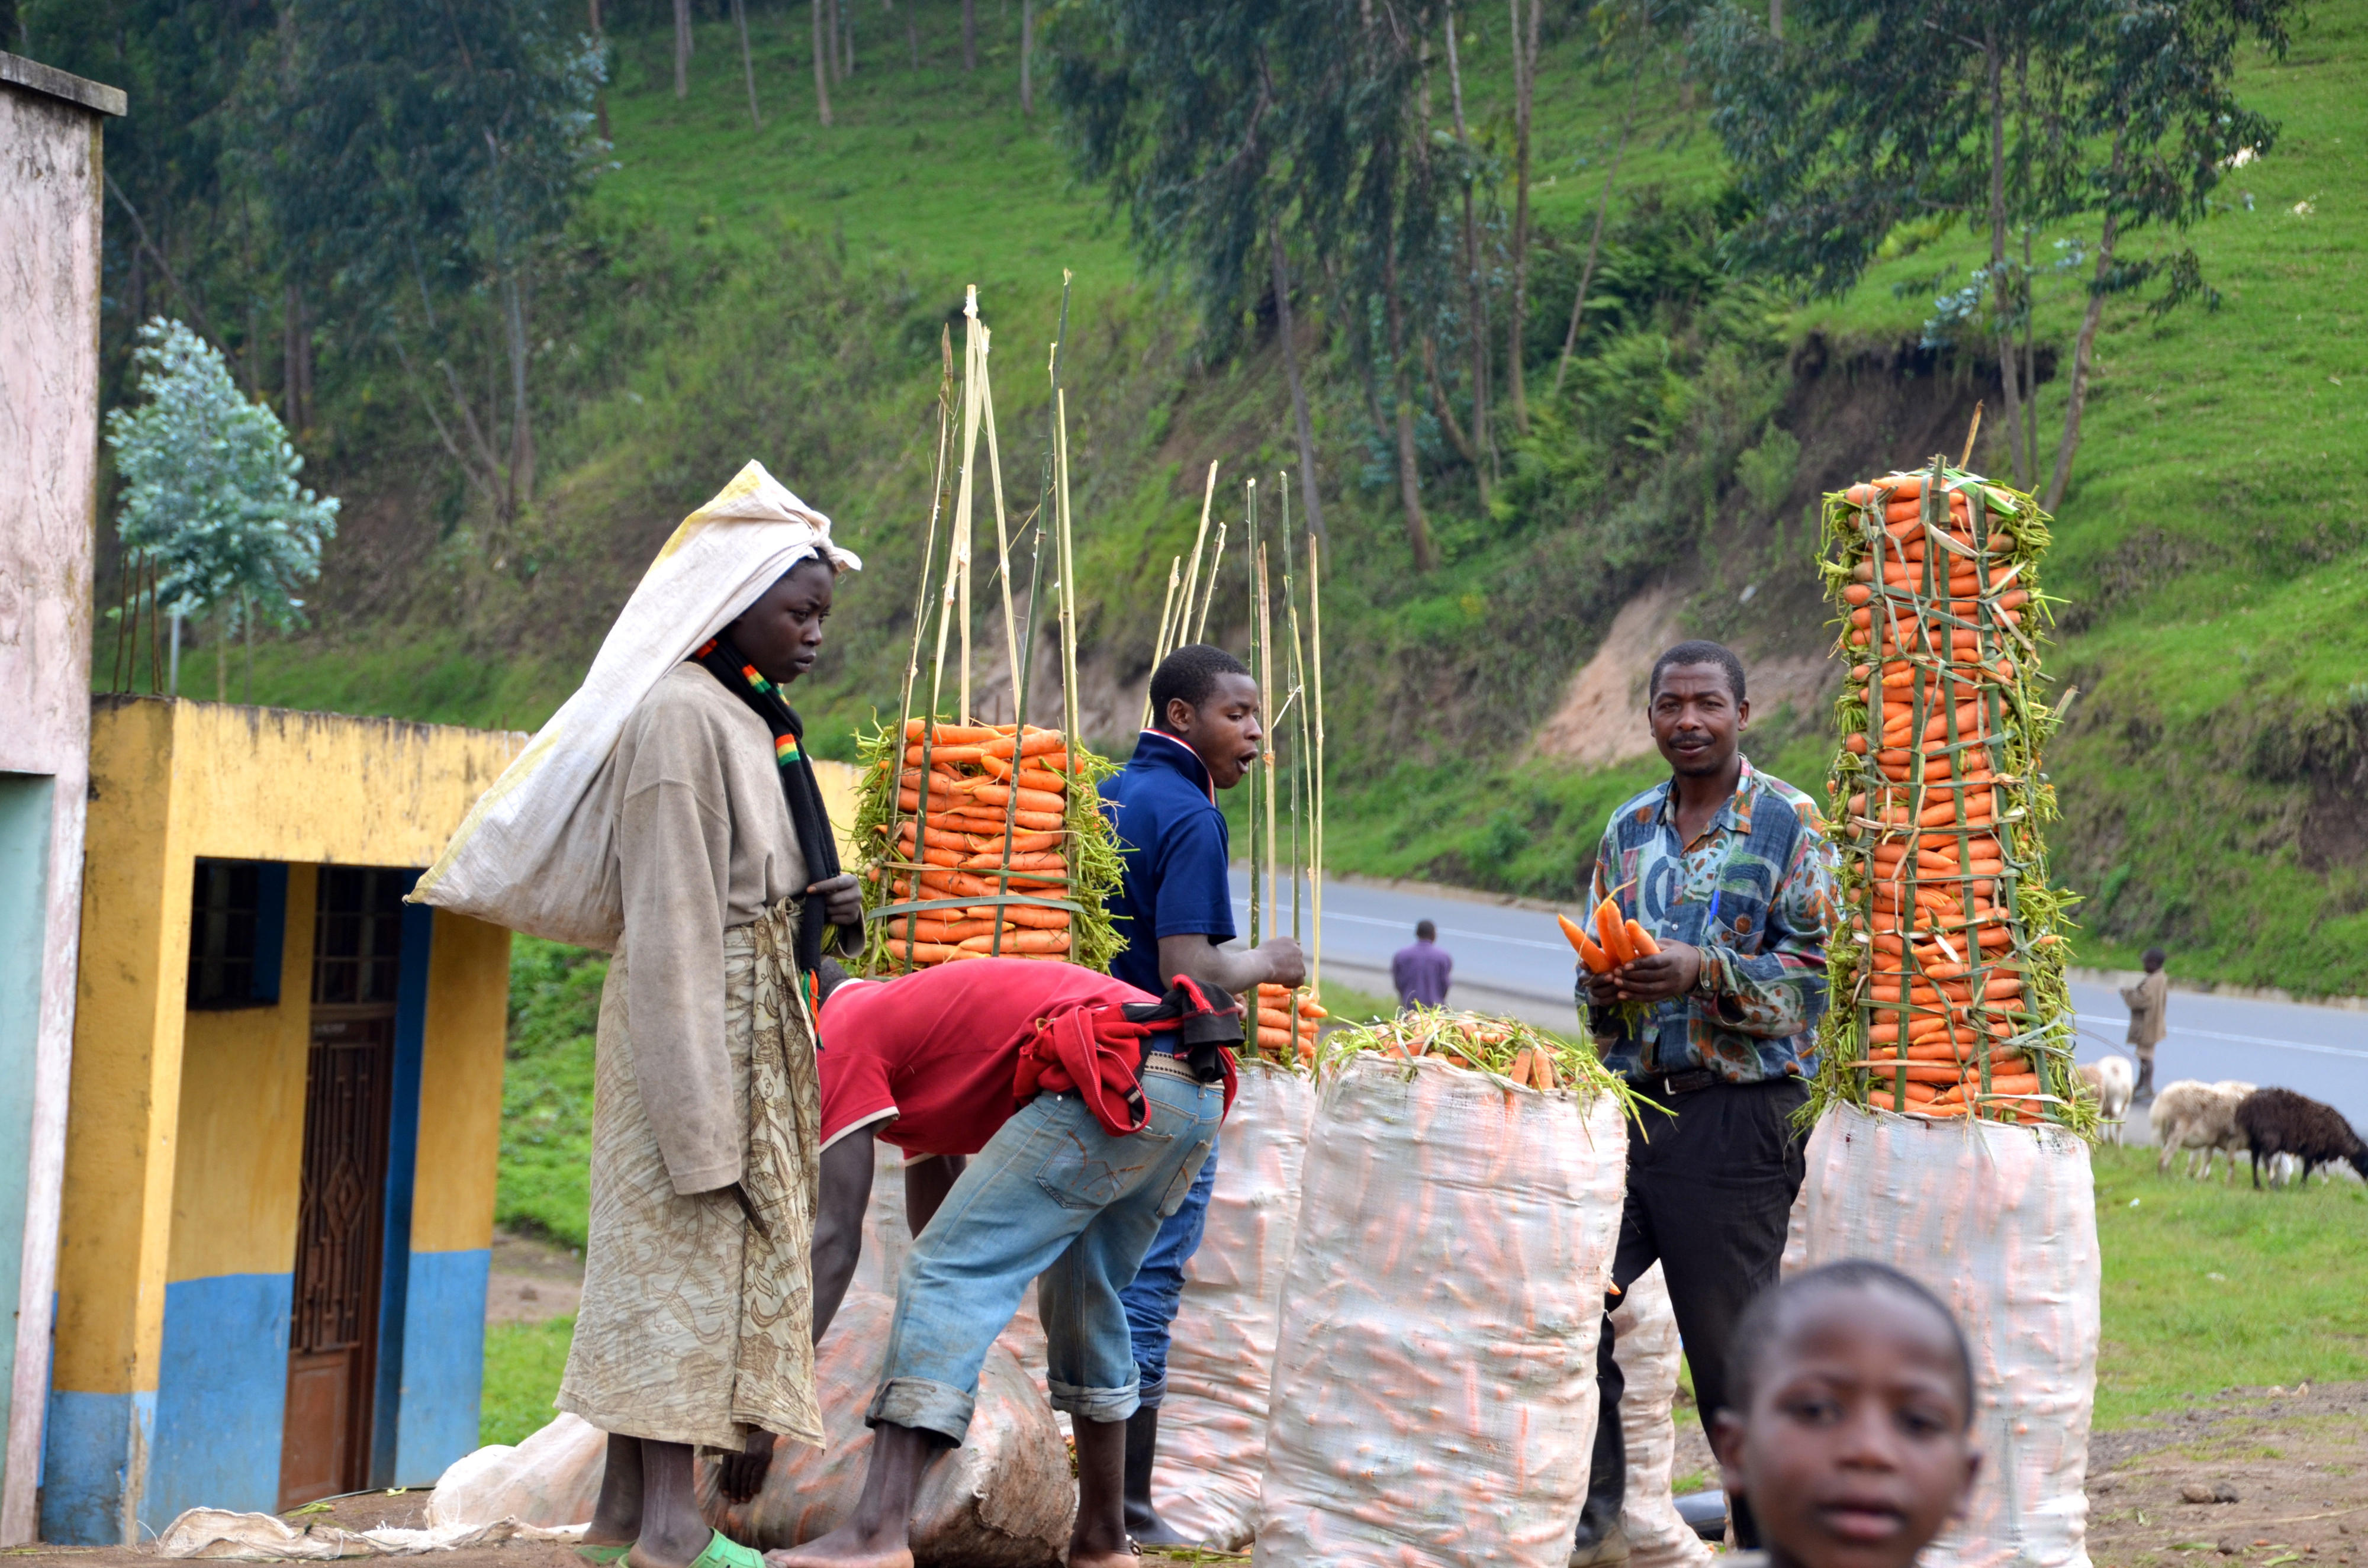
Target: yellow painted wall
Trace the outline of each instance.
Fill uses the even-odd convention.
[[[290,867],[279,1003],[274,1007],[189,1012],[185,1027],[172,1227],[166,1274],[168,1280],[292,1270],[298,1226],[310,1039],[310,983],[313,947],[317,868],[301,865]]]
[[[413,1252],[470,1251],[491,1245],[504,1072],[510,931],[439,910],[435,913],[423,1046],[417,1151],[411,1244]]]
[[[814,758],[812,764],[826,811],[838,841],[843,861],[851,861],[853,824],[857,814],[860,770],[851,764]]]

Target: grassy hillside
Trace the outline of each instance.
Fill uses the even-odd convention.
[[[549,338],[537,368],[565,397],[545,419],[540,504],[507,529],[469,512],[415,430],[353,412],[328,461],[349,501],[320,632],[259,660],[258,699],[528,727],[549,714],[671,523],[753,454],[831,513],[871,569],[842,596],[831,655],[801,695],[826,749],[891,694],[917,542],[939,333],[975,281],[994,329],[1007,475],[1031,500],[1059,269],[1076,269],[1073,426],[1090,675],[1110,712],[1144,668],[1167,558],[1188,546],[1204,463],[1222,458],[1230,480],[1291,460],[1279,354],[1269,330],[1235,363],[1199,364],[1193,322],[1162,278],[1140,277],[1100,194],[1073,187],[1046,116],[1018,111],[1017,17],[982,6],[983,67],[961,74],[952,6],[921,6],[919,69],[886,19],[868,17],[857,76],[834,89],[835,127],[814,123],[803,10],[753,12],[763,128],[751,126],[733,33],[703,25],[688,100],[673,97],[668,39],[620,34],[609,104],[618,152],[538,309]],[[1981,462],[2004,472],[1996,398],[1976,349],[1915,349],[1932,295],[1961,284],[1975,242],[1952,233],[1902,249],[1846,299],[1801,305],[1714,271],[1716,152],[1683,94],[1650,85],[1573,385],[1558,403],[1544,395],[1627,80],[1592,74],[1564,43],[1541,90],[1538,283],[1531,370],[1542,437],[1514,454],[1494,510],[1426,425],[1440,570],[1417,578],[1361,386],[1334,352],[1310,369],[1334,566],[1330,592],[1338,865],[1553,895],[1566,892],[1612,801],[1653,776],[1645,764],[1590,773],[1528,756],[1526,741],[1627,599],[1654,582],[1680,590],[1686,627],[1729,639],[1758,661],[1814,658],[1830,638],[1809,567],[1808,507],[1820,489],[1958,441],[1975,399],[1992,397]],[[2284,123],[2278,148],[2231,181],[2228,206],[2189,235],[2226,302],[2158,320],[2114,307],[2050,584],[2067,600],[2052,672],[2082,691],[2050,769],[2062,795],[2061,874],[2089,893],[2084,956],[2112,962],[2160,940],[2189,974],[2312,990],[2368,990],[2368,565],[2360,449],[2362,175],[2354,104],[2368,86],[2368,0],[2318,6],[2288,62],[2248,66],[2247,94]],[[1763,717],[1754,756],[1812,788],[1823,771],[1823,715],[1807,698]],[[1503,19],[1480,17],[1465,46],[1473,114],[1484,134],[1503,134]],[[2041,330],[2067,341],[2079,297],[2066,285],[2044,304]]]

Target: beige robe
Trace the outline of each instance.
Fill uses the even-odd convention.
[[[2135,984],[2121,987],[2121,994],[2129,1014],[2126,1043],[2148,1056],[2167,1033],[2167,973],[2159,970],[2145,975]]]
[[[674,668],[632,711],[610,762],[625,930],[605,983],[598,1026],[589,1230],[584,1294],[558,1404],[606,1431],[721,1449],[740,1448],[754,1426],[818,1445],[822,1429],[813,1385],[810,1246],[818,1187],[818,1092],[814,1040],[792,958],[799,904],[807,879],[764,722],[700,667]],[[735,1183],[765,1222],[752,1227]]]

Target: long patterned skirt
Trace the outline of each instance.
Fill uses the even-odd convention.
[[[582,1301],[557,1404],[609,1433],[738,1451],[755,1427],[819,1447],[824,1437],[814,1378],[810,1254],[818,1192],[819,1095],[814,1040],[793,965],[798,902],[785,899],[756,922],[725,932],[726,1034],[732,1064],[745,1099],[747,1136],[742,1185],[751,1201],[746,1210],[731,1189],[684,1197],[676,1193],[638,1092],[627,1006],[626,954],[613,960],[604,987],[598,1027],[586,1267]]]

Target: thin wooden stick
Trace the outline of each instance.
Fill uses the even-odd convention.
[[[1177,621],[1174,646],[1182,646],[1186,640],[1185,630],[1191,621],[1191,609],[1198,588],[1201,562],[1209,529],[1214,488],[1219,464],[1212,460],[1208,472],[1203,502],[1189,567],[1185,577]]]
[[[1192,639],[1196,643],[1205,641],[1205,629],[1210,608],[1214,599],[1227,537],[1227,525],[1220,519],[1212,562],[1210,575],[1193,627]]]
[[[1152,671],[1154,676],[1170,650],[1168,639],[1172,624],[1180,624],[1181,616],[1176,612],[1181,556],[1173,558],[1160,619],[1156,638]],[[1155,717],[1147,677],[1141,728],[1152,728]]]
[[[1263,940],[1260,898],[1261,851],[1256,781],[1252,780],[1251,805],[1246,821],[1249,844],[1248,892],[1248,944],[1254,950]],[[1252,546],[1248,558],[1250,569],[1246,573],[1249,593],[1247,625],[1250,654],[1247,662],[1254,680],[1259,666],[1261,615],[1260,589],[1262,585],[1257,570],[1255,491],[1250,489],[1246,529]],[[1245,1030],[1249,1049],[1259,1051],[1260,994],[1255,983],[1247,990],[1245,1006]]]
[[[1077,687],[1076,572],[1070,497],[1064,388],[1056,388],[1056,470],[1060,540],[1064,726],[1072,761],[1071,790],[1076,789],[1076,750],[1079,743],[1080,704]]]
[[[997,538],[999,572],[1013,692],[1016,699],[1019,677],[1020,646],[1012,585],[1008,524],[999,461],[999,447],[992,397],[991,377],[988,363],[991,348],[991,330],[980,326],[979,377]]]
[[[960,638],[959,716],[962,723],[972,723],[972,537],[974,493],[974,474],[980,411],[981,323],[977,313],[977,288],[973,285],[967,287],[964,308],[966,334],[964,373],[962,454],[953,528],[960,597]]]
[[[1978,400],[1973,415],[1959,466],[1962,471],[1969,466],[1970,458],[1980,426],[1985,403]]]
[[[1323,637],[1321,631],[1319,541],[1312,531],[1306,540],[1310,579],[1312,707],[1313,734],[1312,812],[1313,816],[1312,891],[1313,938],[1310,961],[1310,985],[1321,994],[1323,878],[1326,861],[1325,820]]]

